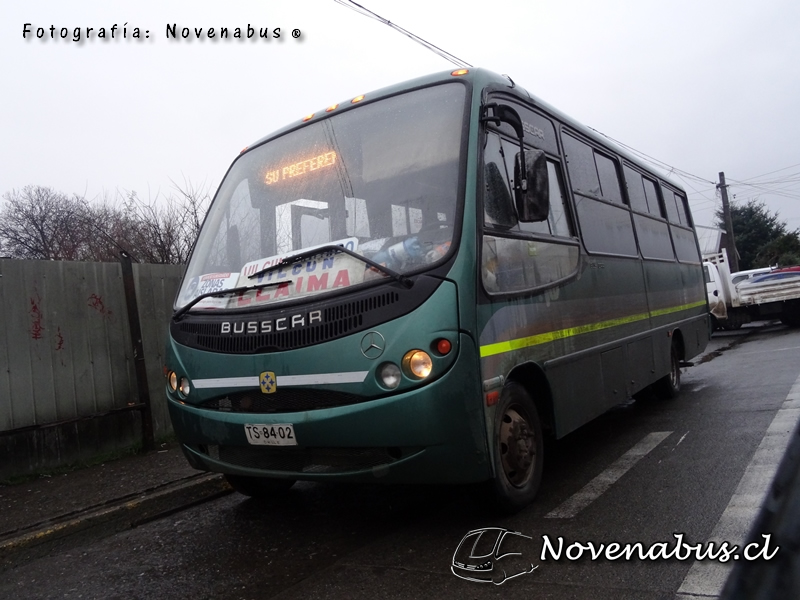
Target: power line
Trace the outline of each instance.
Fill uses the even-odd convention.
[[[666,171],[670,174],[674,174],[677,176],[682,176],[704,183],[716,186],[716,182],[708,180],[675,167],[648,155],[594,128],[588,127],[592,130],[635,154],[644,160]]]
[[[796,167],[800,166],[800,162],[796,164],[773,171],[758,176],[752,177],[744,181],[752,181],[753,179],[757,179],[761,177],[766,177],[764,176],[770,175]]]
[[[716,207],[719,202],[719,198],[710,199],[704,194],[716,189],[716,183],[673,166],[634,148],[596,129],[590,128],[596,132],[636,155],[643,160],[679,178],[696,194],[705,199],[697,202],[702,203],[709,203]],[[460,68],[472,67],[472,65],[372,11],[353,0],[334,0],[335,2],[360,14],[384,24],[406,36]],[[759,182],[754,180],[800,166],[800,163],[756,176],[744,181],[730,180],[729,186],[744,187],[749,187],[759,191],[793,199],[800,199],[800,194],[789,193],[785,188],[776,190],[765,186],[789,184],[789,188],[796,183],[800,183],[800,173],[792,173],[786,178]],[[690,184],[688,179],[715,186],[707,190],[699,190]],[[699,210],[707,210],[706,207]]]
[[[337,3],[363,15],[378,21],[401,33],[457,66],[457,67],[462,68],[472,67],[472,65],[461,59],[416,35],[398,25],[379,15],[352,0],[333,0]]]

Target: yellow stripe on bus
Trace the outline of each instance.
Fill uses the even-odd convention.
[[[496,343],[480,346],[480,353],[481,358],[521,349],[583,334],[644,320],[650,318],[661,316],[706,305],[706,300],[688,304],[652,311],[645,313],[574,327]]]

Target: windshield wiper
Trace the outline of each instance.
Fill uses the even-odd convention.
[[[172,318],[177,321],[194,306],[202,300],[211,297],[215,297],[244,292],[263,289],[269,287],[292,283],[294,280],[283,280],[279,282],[272,282],[249,286],[243,286],[201,294],[179,309],[174,312]]]
[[[322,246],[285,257],[276,263],[270,266],[260,270],[248,276],[249,280],[284,266],[301,262],[302,260],[328,252],[341,252],[353,257],[382,272],[400,283],[407,288],[413,287],[413,281],[404,275],[385,266],[345,248],[342,246],[332,244]]]

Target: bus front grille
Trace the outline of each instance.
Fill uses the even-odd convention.
[[[343,406],[364,402],[370,398],[353,394],[333,391],[322,391],[313,389],[290,388],[278,390],[271,394],[264,394],[257,390],[251,390],[233,393],[209,400],[201,404],[199,408],[224,412],[249,413],[265,413],[296,412]]]
[[[277,322],[291,323],[291,318],[285,315],[298,312],[290,309],[252,316],[230,317],[231,322],[236,320],[236,325],[229,323],[229,328],[240,333],[222,333],[222,319],[215,317],[187,315],[179,322],[171,321],[171,332],[174,339],[184,345],[203,350],[231,354],[248,354],[284,351],[318,344],[357,332],[409,311],[419,304],[418,298],[406,298],[406,302],[397,291],[392,290],[348,301],[331,304],[320,304],[321,322],[300,327],[278,330]],[[262,322],[270,322],[272,331],[248,334],[244,322],[258,323],[259,329]],[[309,305],[303,314],[314,311],[316,305]]]
[[[205,447],[208,455],[223,462],[241,467],[265,470],[301,473],[340,473],[361,471],[390,464],[423,450],[420,448],[378,448],[372,447],[356,448],[263,448],[232,446],[214,446]]]

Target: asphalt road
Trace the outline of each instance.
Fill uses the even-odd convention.
[[[768,475],[780,458],[781,431],[792,428],[797,416],[783,405],[800,374],[800,331],[769,324],[715,335],[703,361],[684,371],[682,395],[668,402],[645,397],[618,407],[584,428],[546,447],[546,470],[540,495],[531,507],[512,517],[500,517],[490,509],[482,487],[397,487],[297,484],[283,500],[261,503],[233,494],[87,545],[69,546],[7,572],[0,584],[0,598],[200,599],[301,598],[419,598],[683,599],[714,596],[731,562],[666,559],[591,557],[589,546],[642,543],[642,549],[675,549],[678,539],[707,550],[709,540],[740,545],[755,515]],[[499,585],[458,579],[449,569],[456,549],[467,532],[486,527],[502,527],[527,537],[514,536],[522,555],[506,561],[508,578]],[[553,557],[560,537],[564,542],[560,560]],[[534,570],[518,576],[520,560]],[[554,551],[541,556],[546,538]]]

